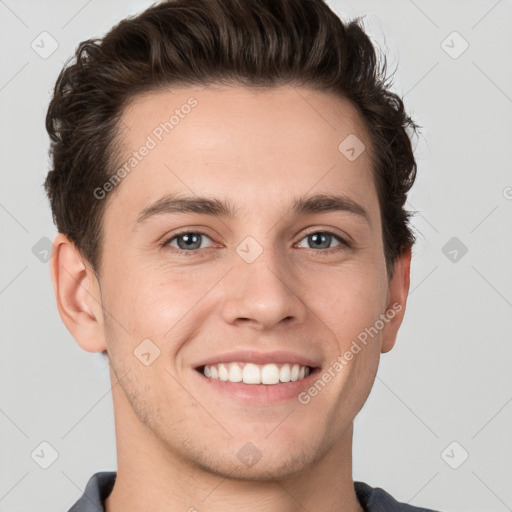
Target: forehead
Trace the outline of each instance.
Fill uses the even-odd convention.
[[[124,166],[123,178],[115,194],[131,203],[131,209],[140,209],[166,192],[185,192],[192,194],[238,198],[237,204],[255,200],[255,205],[267,199],[284,203],[307,193],[330,193],[338,191],[350,195],[370,211],[375,208],[376,195],[370,158],[370,141],[356,108],[348,101],[331,94],[288,86],[259,90],[238,86],[204,86],[163,90],[138,96],[127,106],[122,116],[122,157],[117,167]],[[347,145],[353,147],[360,155],[355,159],[347,157]]]

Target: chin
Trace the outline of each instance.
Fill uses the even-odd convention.
[[[319,461],[323,454],[322,447],[303,447],[302,451],[297,451],[297,444],[291,444],[278,450],[271,446],[260,450],[253,444],[249,442],[243,443],[237,442],[237,448],[232,448],[225,445],[214,451],[210,446],[207,451],[192,453],[189,449],[188,456],[189,462],[194,466],[198,467],[204,471],[221,477],[239,481],[259,481],[264,482],[285,479],[309,469]]]

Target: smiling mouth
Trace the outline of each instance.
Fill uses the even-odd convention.
[[[204,365],[195,369],[207,378],[235,383],[240,383],[256,385],[260,384],[267,385],[274,385],[283,383],[300,381],[308,376],[314,370],[312,367],[303,365],[290,363],[278,364],[273,363],[261,365],[243,362],[233,362],[229,363],[224,363]]]

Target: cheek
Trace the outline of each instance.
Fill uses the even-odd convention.
[[[344,389],[339,394],[339,402],[349,403],[356,411],[362,404],[362,399],[367,397],[372,386],[380,359],[382,333],[380,317],[385,312],[386,294],[386,280],[377,271],[354,268],[349,271],[339,272],[324,282],[325,294],[319,293],[311,299],[317,313],[328,328],[334,340],[328,349],[328,359],[332,374],[336,375],[334,389]]]
[[[342,338],[346,337],[345,334],[356,334],[353,329],[363,329],[374,323],[384,311],[387,295],[387,291],[385,275],[372,265],[365,266],[354,263],[338,269],[332,269],[328,272],[318,273],[303,282],[304,290],[304,299],[308,306],[314,309],[316,313],[326,320],[329,327]]]
[[[190,320],[193,316],[192,311],[197,314],[203,310],[201,300],[218,279],[217,275],[212,276],[211,272],[193,273],[175,270],[172,271],[144,266],[134,267],[116,273],[112,271],[105,285],[104,303],[117,321],[115,326],[116,332],[123,338],[130,337],[135,342],[148,338],[161,345],[163,339],[187,337],[186,329],[190,329]]]

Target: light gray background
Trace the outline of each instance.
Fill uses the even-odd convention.
[[[370,398],[355,421],[354,478],[387,490],[400,501],[453,512],[500,512],[512,509],[512,343],[512,175],[511,164],[512,128],[511,1],[333,0],[328,3],[344,18],[366,14],[366,29],[389,58],[390,70],[398,63],[394,90],[404,96],[407,110],[423,128],[421,137],[414,141],[419,168],[417,181],[407,206],[418,212],[413,222],[419,240],[413,253],[411,290],[405,320],[394,349],[383,357]],[[48,138],[43,124],[50,93],[61,68],[81,40],[104,34],[115,22],[152,4],[142,0],[0,1],[0,173],[0,224],[1,228],[0,303],[1,348],[0,367],[0,511],[67,511],[82,493],[89,478],[96,471],[117,469],[109,370],[100,355],[84,352],[77,346],[58,316],[48,269],[31,251],[42,237],[53,239],[56,233],[42,185],[48,166]],[[49,32],[59,45],[53,54],[44,60],[30,46],[43,30]],[[45,441],[51,444],[60,456],[48,469],[42,469],[30,455]],[[468,253],[452,262],[441,250],[455,236],[468,248]],[[459,58],[454,58],[464,41],[452,34],[456,30],[470,46]],[[455,470],[447,464],[459,464],[466,450],[470,457]]]

